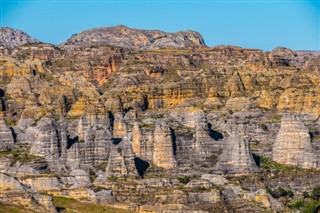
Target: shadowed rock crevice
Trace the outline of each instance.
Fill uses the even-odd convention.
[[[177,151],[176,139],[175,130],[174,129],[170,127],[171,136],[172,140],[173,152],[175,156]]]
[[[139,158],[135,158],[134,161],[135,161],[135,165],[137,169],[139,176],[141,176],[143,179],[145,172],[146,174],[146,172],[150,165],[149,163]]]
[[[209,135],[210,137],[217,141],[220,140],[222,140],[224,138],[222,134],[219,132],[212,129],[212,124],[210,123],[208,123],[208,127]]]
[[[12,136],[15,143],[17,142],[17,135],[13,127],[8,128],[11,130]]]
[[[73,146],[73,145],[79,141],[79,137],[77,136],[73,138],[70,138],[69,134],[67,137],[67,149],[68,149]]]
[[[111,139],[112,143],[112,144],[116,145],[120,143],[122,140],[122,138],[113,138]]]

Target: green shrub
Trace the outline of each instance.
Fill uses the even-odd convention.
[[[293,195],[294,195],[292,191],[283,189],[282,187],[278,187],[278,188],[273,190],[271,189],[267,189],[267,190],[274,198],[287,197],[293,197]]]
[[[117,177],[113,176],[109,177],[108,176],[108,180],[112,182],[116,182],[117,181]]]
[[[8,60],[0,60],[0,66],[4,65],[7,61]]]
[[[289,208],[294,209],[299,209],[303,207],[304,205],[304,200],[298,200],[292,204],[289,205]]]
[[[185,184],[186,184],[191,181],[192,178],[189,176],[183,176],[176,178],[178,179],[180,183]]]
[[[91,182],[93,182],[96,177],[96,173],[91,169],[89,169],[89,177]]]
[[[308,192],[304,191],[303,194],[304,199],[305,198],[309,198],[310,196]]]
[[[320,185],[316,186],[312,191],[311,194],[311,198],[315,200],[319,200],[320,196]]]
[[[305,204],[301,209],[301,213],[318,213],[318,212],[320,209],[320,205],[319,201],[311,200],[313,201],[310,201],[306,203]]]
[[[212,155],[208,157],[208,159],[210,162],[212,166],[216,164],[218,159],[217,155]]]

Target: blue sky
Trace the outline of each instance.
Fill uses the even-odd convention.
[[[285,0],[278,1],[272,0],[239,1],[235,0],[228,1],[200,0],[176,0],[172,1],[166,0],[113,1],[109,0],[33,0],[0,0],[0,25],[23,30],[32,36],[44,42],[58,44],[66,40],[73,34],[92,28],[122,24],[130,27],[146,29],[158,29],[171,32],[190,29],[200,32],[203,36],[208,47],[222,44],[270,50],[277,46],[283,46],[298,50],[320,50],[320,0],[307,1]]]

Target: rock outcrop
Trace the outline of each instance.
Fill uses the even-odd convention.
[[[0,117],[0,151],[4,151],[12,149],[14,146],[14,140],[12,132],[7,126],[3,117]]]
[[[216,141],[211,137],[210,136],[207,117],[204,115],[202,115],[199,119],[196,124],[195,140],[195,144],[194,145],[195,151],[199,157],[205,158],[211,155],[216,144]],[[215,139],[217,140],[222,139],[222,135],[217,135],[219,136]]]
[[[20,205],[25,206],[23,207],[34,209],[32,210],[37,210],[41,212],[46,212],[57,213],[56,207],[52,204],[52,197],[45,195],[40,194],[35,191],[28,188],[22,185],[19,181],[12,177],[5,174],[0,173],[0,198],[2,202],[11,204]]]
[[[140,128],[138,123],[136,122],[135,121],[132,133],[132,146],[135,156],[145,161],[152,162],[153,162],[154,144],[154,131]]]
[[[8,27],[1,27],[0,30],[0,48],[13,48],[21,45],[33,43],[37,43],[39,42],[38,40],[33,38],[26,33],[20,30],[16,30]]]
[[[273,160],[279,163],[284,164],[306,168],[318,168],[318,161],[313,147],[311,143],[311,138],[309,130],[299,118],[298,116],[294,115],[287,114],[283,116],[281,123],[281,127],[278,133],[275,141],[273,145],[273,150],[272,157],[273,155]]]
[[[161,167],[168,169],[172,169],[176,166],[176,162],[174,154],[175,149],[174,145],[175,146],[169,126],[165,123],[164,122],[156,124],[155,132],[154,133],[154,151],[153,162],[156,166]]]
[[[30,153],[31,154],[43,157],[45,157],[52,160],[54,159],[58,159],[60,157],[61,153],[61,141],[60,143],[58,132],[54,122],[51,118],[49,118],[43,117],[39,122],[35,136],[35,141],[32,143]]]
[[[123,138],[125,135],[127,131],[127,126],[124,120],[124,115],[121,113],[116,113],[114,117],[113,130],[113,134],[114,138]]]
[[[130,28],[122,25],[119,25],[115,27],[98,28],[81,32],[81,33],[74,35],[61,45],[60,46],[64,48],[68,48],[70,46],[89,46],[94,45],[115,46],[127,48],[132,49],[149,49],[172,48],[184,48],[201,47],[205,47],[204,41],[202,37],[199,33],[192,31],[184,31],[173,33],[167,33],[157,30],[142,30]]]
[[[228,175],[244,175],[257,173],[261,172],[257,166],[254,160],[250,151],[249,145],[245,133],[244,126],[241,125],[233,127],[231,134],[228,138],[224,145],[222,154],[219,156],[218,161],[215,167],[215,173],[219,174]]]
[[[77,135],[73,137],[69,136],[66,154],[66,158],[68,163],[72,166],[83,164],[94,165],[99,165],[107,162],[110,150],[112,136],[110,122],[107,114],[93,114],[89,113],[82,116],[79,120],[77,131]],[[73,168],[76,169],[76,167]]]
[[[134,153],[132,147],[130,139],[131,139],[131,135],[127,134],[126,135],[121,143],[116,145],[112,146],[109,157],[108,164],[106,170],[106,175],[109,176],[114,176],[133,175],[137,175],[137,172],[134,159],[135,159]]]

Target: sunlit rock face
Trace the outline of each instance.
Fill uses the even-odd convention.
[[[54,159],[58,159],[60,157],[61,151],[61,146],[60,142],[58,138],[58,133],[55,124],[53,120],[49,118],[42,118],[39,122],[37,127],[37,131],[35,133],[35,141],[32,143],[30,153],[38,156],[50,158]]]
[[[122,142],[111,147],[111,149],[106,170],[106,176],[125,176],[123,175],[137,176],[137,171],[134,160],[135,158],[131,142],[130,143],[131,135],[127,133]]]
[[[215,173],[220,174],[244,175],[248,174],[252,174],[261,172],[257,166],[250,151],[249,145],[245,133],[243,124],[238,126],[234,127],[223,148],[223,153],[219,156],[218,161],[215,167]]]
[[[273,147],[273,160],[279,163],[306,168],[318,168],[318,160],[313,147],[311,143],[311,138],[309,130],[299,118],[300,117],[293,115],[287,114],[283,116],[281,123],[281,127],[278,133],[275,141]]]
[[[172,137],[171,132],[168,125],[165,123],[158,123],[156,126],[154,133],[154,151],[153,162],[156,166],[161,167],[168,169],[172,169],[176,166],[176,162],[174,154],[173,141]]]
[[[14,139],[12,133],[12,132],[8,127],[5,122],[4,118],[0,116],[0,150],[3,151],[12,149],[14,145]]]
[[[123,47],[133,49],[149,49],[172,48],[184,48],[201,47],[205,47],[204,41],[201,35],[194,31],[182,31],[175,33],[167,33],[157,30],[142,30],[130,28],[122,25],[115,26],[117,27],[112,27],[98,28],[84,31],[76,35],[74,35],[61,45],[59,45],[63,48],[69,48],[69,46],[82,46],[99,45],[112,46]]]
[[[0,48],[13,48],[21,45],[33,43],[37,43],[40,41],[38,40],[33,38],[26,33],[20,30],[16,30],[8,27],[1,27],[0,30]]]

